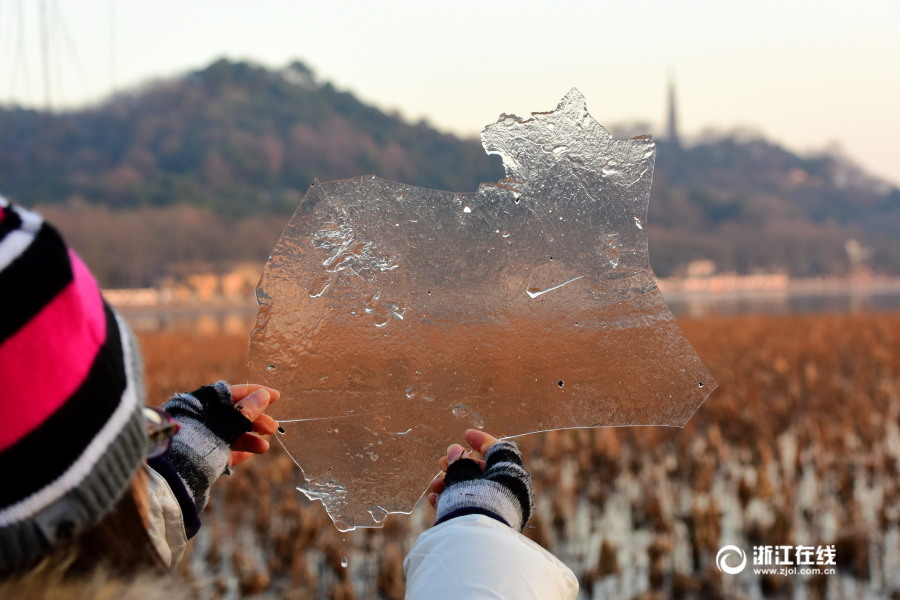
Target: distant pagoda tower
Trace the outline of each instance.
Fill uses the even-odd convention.
[[[677,147],[681,146],[680,138],[678,132],[675,90],[674,78],[670,77],[668,85],[668,106],[667,139]]]

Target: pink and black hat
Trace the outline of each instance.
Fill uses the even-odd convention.
[[[0,410],[0,471],[4,478],[0,490],[0,571],[8,570],[47,551],[99,521],[125,493],[142,462],[148,442],[142,412],[144,394],[140,356],[129,326],[104,302],[92,274],[76,254],[67,247],[56,230],[35,213],[13,206],[0,196]]]

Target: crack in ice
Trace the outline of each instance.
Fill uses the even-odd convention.
[[[584,277],[585,276],[580,276],[572,279],[563,283],[548,289],[542,291],[536,292],[532,292],[526,289],[526,293],[532,299],[537,297],[548,292],[555,290]],[[529,285],[531,280],[531,277],[529,277]]]
[[[323,420],[338,419],[378,414],[380,413],[375,412],[370,413],[361,413],[357,415],[346,415],[330,417],[310,418],[304,419],[282,420],[277,421],[279,424],[284,423],[289,423],[302,422]]]

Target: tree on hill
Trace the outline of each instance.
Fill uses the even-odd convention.
[[[15,108],[0,113],[0,177],[5,193],[26,203],[56,203],[74,197],[112,207],[165,206],[183,204],[207,207],[219,213],[236,216],[274,212],[289,215],[314,178],[330,180],[371,174],[424,187],[473,192],[480,181],[494,180],[502,176],[499,158],[486,156],[479,142],[437,132],[425,123],[411,124],[360,102],[352,94],[336,90],[331,84],[317,85],[311,72],[299,61],[278,72],[245,63],[219,60],[205,69],[128,94],[119,95],[94,108],[49,115]]]
[[[90,108],[50,114],[14,107],[0,108],[0,193],[26,205],[40,205],[84,256],[105,286],[151,286],[174,268],[225,269],[242,260],[263,261],[314,177],[326,181],[368,174],[433,189],[472,192],[481,183],[504,177],[499,157],[486,155],[479,141],[440,133],[423,122],[414,124],[363,103],[351,94],[319,81],[300,61],[278,71],[240,62],[220,60],[203,69],[117,96]],[[900,274],[900,192],[836,156],[801,157],[765,140],[731,135],[688,145],[659,140],[648,222],[652,266],[660,277],[675,274],[693,259],[713,259],[720,270],[741,272],[784,270],[795,276],[840,275],[858,267],[844,249],[851,239],[874,272]],[[201,235],[190,235],[202,222],[207,230]],[[238,239],[252,233],[252,243]]]
[[[664,140],[659,142],[648,220],[652,266],[660,276],[676,273],[680,267],[695,259],[713,259],[721,270],[743,272],[782,270],[799,277],[847,274],[852,265],[844,246],[851,239],[859,241],[871,252],[870,267],[877,272],[900,274],[900,190],[874,179],[844,159],[829,155],[801,157],[762,139],[741,140],[734,135],[710,140],[685,148]]]

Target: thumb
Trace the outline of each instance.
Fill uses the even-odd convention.
[[[267,390],[261,388],[250,394],[238,402],[235,406],[246,418],[252,422],[256,420],[265,410],[270,400],[270,395]]]
[[[457,444],[453,444],[448,447],[447,454],[447,462],[448,466],[453,463],[462,458],[466,458],[467,454],[465,450],[461,445]]]

